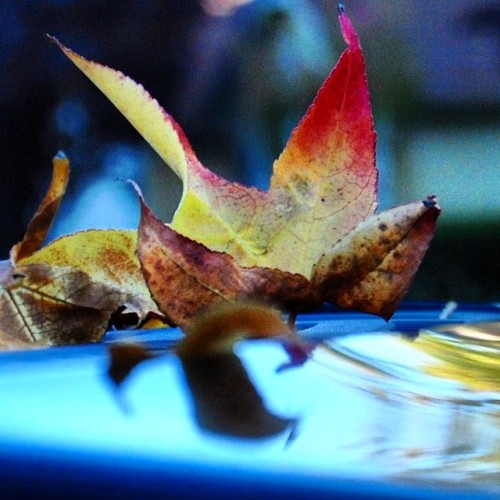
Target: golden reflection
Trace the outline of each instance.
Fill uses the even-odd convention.
[[[500,321],[489,322],[449,325],[437,327],[430,330],[422,330],[415,342],[416,347],[431,355],[436,360],[422,367],[423,371],[434,376],[457,380],[476,390],[500,391]]]

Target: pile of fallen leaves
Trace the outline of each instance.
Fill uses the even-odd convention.
[[[433,236],[439,208],[433,196],[377,214],[377,170],[375,164],[375,135],[363,55],[358,37],[344,11],[339,16],[343,36],[348,46],[276,161],[268,192],[225,180],[201,165],[181,128],[142,87],[121,73],[83,58],[56,41],[66,56],[109,98],[183,182],[182,199],[171,223],[166,225],[153,214],[135,183],[141,208],[139,231],[91,230],[68,235],[40,248],[62,199],[69,176],[69,162],[63,154],[56,156],[51,184],[22,241],[12,248],[10,259],[0,262],[0,344],[5,348],[95,342],[101,339],[111,323],[140,327],[155,321],[181,326],[189,335],[190,327],[204,311],[248,301],[269,304],[294,316],[299,312],[313,310],[325,302],[389,318],[406,293]]]

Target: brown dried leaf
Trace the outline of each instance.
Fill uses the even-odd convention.
[[[52,242],[22,261],[23,264],[43,263],[53,266],[71,267],[85,273],[95,282],[106,283],[121,290],[124,295],[130,296],[132,300],[125,304],[124,314],[133,313],[137,316],[135,322],[129,326],[137,326],[147,319],[151,315],[164,320],[157,325],[165,327],[165,320],[152,300],[144,279],[136,252],[137,242],[137,232],[132,230],[88,230],[64,236]]]
[[[10,349],[30,343],[38,345],[53,345],[95,342],[101,339],[109,325],[110,318],[115,317],[121,310],[136,318],[135,326],[152,315],[156,318],[163,317],[152,300],[144,280],[136,253],[137,233],[130,231],[85,231],[65,236],[38,250],[48,231],[59,206],[67,185],[69,173],[69,162],[61,152],[54,159],[53,176],[46,195],[32,219],[23,240],[12,248],[10,260],[0,261],[0,349]]]
[[[244,300],[260,300],[281,305],[288,309],[305,309],[317,306],[321,302],[310,289],[308,281],[302,275],[288,273],[275,269],[255,267],[247,268],[239,266],[230,255],[209,250],[204,246],[177,233],[157,219],[141,198],[141,220],[139,230],[139,256],[145,277],[153,297],[160,306],[170,322],[190,329],[190,322],[196,315],[210,308]]]
[[[418,202],[398,207],[368,219],[338,243],[329,254],[323,256],[315,267],[312,280],[276,269],[257,267],[242,267],[228,254],[211,251],[203,245],[178,234],[154,216],[141,197],[141,218],[139,230],[139,257],[151,294],[171,322],[186,328],[197,315],[208,308],[241,300],[258,300],[294,312],[312,310],[327,300],[342,307],[371,312],[388,318],[392,315],[410,283],[429,245],[439,210],[433,201]]]
[[[406,293],[417,270],[427,250],[434,233],[436,221],[440,211],[433,197],[429,199],[397,207],[370,218],[363,222],[327,254],[322,257],[314,269],[312,287],[322,293],[325,300],[347,309],[353,309],[375,314],[389,319]]]
[[[24,342],[47,343],[53,345],[86,343],[99,341],[105,333],[112,313],[124,304],[133,299],[130,295],[111,285],[94,281],[85,273],[74,268],[53,266],[42,264],[27,264],[7,269],[3,266],[0,282],[0,336],[12,342],[20,341]]]

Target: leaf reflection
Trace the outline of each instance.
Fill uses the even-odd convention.
[[[124,383],[129,377],[131,373],[137,366],[145,361],[155,358],[159,354],[144,346],[139,344],[129,343],[119,343],[108,346],[109,358],[109,364],[106,374],[108,379],[112,384],[114,395],[121,410],[126,414],[132,413],[132,409],[122,389]]]
[[[232,351],[217,354],[190,356],[179,355],[183,371],[193,406],[193,415],[195,422],[202,430],[233,437],[250,438],[263,438],[277,435],[288,429],[293,434],[295,420],[278,416],[268,411],[261,396],[251,381],[241,360]],[[144,362],[165,354],[139,344],[111,344],[109,348],[109,363],[106,375],[113,387],[117,402],[126,415],[131,413],[131,408],[123,390],[124,385],[134,370]]]
[[[107,374],[109,378],[118,389],[128,377],[134,368],[141,363],[157,356],[158,355],[144,346],[137,344],[113,344],[109,346],[109,353],[110,359]]]
[[[208,356],[192,357],[181,357],[184,373],[191,393],[196,421],[201,429],[220,434],[237,437],[250,438],[261,438],[273,436],[282,432],[293,424],[295,420],[280,417],[269,412],[265,406],[262,398],[249,378],[247,372],[240,359],[234,353],[221,353]]]

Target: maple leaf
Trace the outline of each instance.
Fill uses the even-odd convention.
[[[310,310],[325,301],[389,318],[406,292],[432,238],[440,210],[433,196],[377,214],[377,170],[375,164],[375,136],[363,54],[358,37],[343,8],[338,16],[347,47],[275,163],[269,191],[265,191],[228,181],[205,168],[197,158],[181,128],[141,86],[120,72],[85,59],[59,43],[61,49],[127,118],[180,178],[183,184],[182,199],[170,225],[165,225],[154,216],[141,197],[141,216],[138,251],[147,284],[160,309],[176,324],[187,325],[192,317],[209,306],[249,298],[271,302],[291,311]]]
[[[11,249],[9,260],[0,261],[0,348],[7,349],[75,343],[95,342],[101,339],[109,325],[110,319],[116,312],[125,309],[133,312],[140,321],[150,313],[159,313],[151,298],[143,278],[136,253],[137,235],[136,231],[85,231],[65,236],[39,249],[47,234],[65,191],[69,176],[69,163],[66,157],[61,153],[54,158],[52,179],[46,195],[29,224],[24,238]]]

